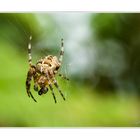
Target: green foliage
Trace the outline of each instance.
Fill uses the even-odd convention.
[[[121,14],[109,14],[103,13],[105,14],[100,14],[92,17],[91,24],[93,31],[97,38],[101,39],[116,38],[119,36],[120,30],[120,24],[118,19],[120,18]]]
[[[52,17],[47,14],[43,14],[21,13],[5,13],[7,14],[1,13],[0,16],[0,24],[1,36],[0,41],[6,41],[10,42],[14,46],[19,49],[19,51],[25,52],[29,41],[29,36],[32,36],[32,44],[34,49],[33,50],[36,54],[40,54],[39,53],[42,48],[42,52],[46,51],[50,52],[51,51],[50,47],[48,50],[48,47],[52,46],[49,41],[50,40],[55,43],[55,46],[58,45],[51,39],[56,39],[55,32],[56,28],[54,27],[56,26],[54,21],[53,21]],[[52,51],[56,51],[57,50],[56,47],[55,47],[51,47],[55,49]],[[60,43],[60,38],[59,41]]]
[[[115,80],[116,80],[120,83],[122,83],[121,86],[123,88],[135,90],[139,92],[140,77],[139,73],[140,69],[140,54],[139,56],[140,50],[140,22],[140,14],[112,14],[107,13],[105,14],[98,14],[94,17],[93,15],[91,22],[91,25],[94,35],[97,40],[96,41],[100,44],[99,46],[105,47],[99,50],[103,52],[102,55],[104,58],[109,57],[111,61],[113,57],[112,56],[117,55],[123,58],[122,60],[118,59],[118,62],[120,62],[120,67],[122,67],[121,61],[122,62],[123,61],[126,63],[122,65],[125,66],[125,70],[122,71]],[[116,51],[116,54],[112,53],[116,48],[120,49],[120,53]],[[110,70],[114,62],[113,60],[112,63],[108,68]],[[104,76],[108,77],[107,72]],[[114,81],[113,76],[111,81]],[[101,75],[101,72],[97,74]],[[103,66],[102,69],[104,69]]]
[[[9,41],[17,47],[23,50],[26,50],[22,48],[26,46],[29,39],[29,36],[32,35],[34,40],[36,40],[38,37],[41,31],[40,25],[39,24],[37,20],[33,14],[7,14],[9,13],[5,14],[1,13],[0,16],[0,24],[1,36],[1,40]]]

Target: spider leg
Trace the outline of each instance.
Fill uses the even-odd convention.
[[[28,61],[30,66],[32,66],[32,62],[31,49],[31,42],[32,36],[30,36],[30,38],[28,46]]]
[[[36,102],[37,102],[33,96],[30,90],[31,83],[32,77],[33,75],[31,71],[33,70],[31,68],[28,72],[26,82],[26,90],[29,97],[31,96],[32,99]]]
[[[54,84],[55,86],[58,90],[64,101],[65,100],[66,100],[60,88],[59,87],[59,86],[56,80],[55,79],[54,77]]]
[[[61,74],[58,74],[60,77],[64,79],[70,81],[68,80],[70,79],[65,76]]]
[[[49,85],[50,89],[54,99],[55,103],[57,103],[57,102],[54,92],[52,85],[50,81],[50,78],[47,72],[46,77],[47,78]]]
[[[59,62],[62,63],[64,52],[64,43],[62,38],[61,40],[61,49],[60,53]]]
[[[30,88],[32,75],[31,75],[29,70],[27,74],[26,85],[26,90],[29,97],[30,97]]]
[[[30,94],[32,98],[35,102],[37,102],[35,98],[33,96],[31,92],[30,93]]]
[[[52,92],[52,93],[55,103],[57,103],[56,99],[53,88],[51,84],[49,84],[50,89]]]
[[[33,75],[34,83],[34,90],[37,91],[38,91],[38,87],[37,78],[37,74],[35,74]]]

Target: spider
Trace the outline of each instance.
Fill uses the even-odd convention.
[[[55,103],[57,103],[57,102],[52,85],[54,85],[58,90],[64,101],[65,99],[65,98],[55,78],[56,74],[57,74],[59,69],[61,66],[63,58],[64,52],[63,39],[61,39],[61,49],[59,58],[58,58],[55,56],[49,55],[44,57],[37,61],[36,65],[34,65],[32,64],[31,47],[31,42],[32,36],[30,36],[30,40],[28,46],[28,54],[29,70],[27,74],[26,85],[26,89],[28,96],[32,98],[35,102],[37,102],[33,95],[32,94],[30,90],[32,78],[34,82],[34,90],[38,92],[38,95],[42,95],[47,93],[48,91],[48,89],[50,89],[54,99]],[[59,73],[58,75],[63,78],[67,80],[70,80],[67,78],[63,75]]]

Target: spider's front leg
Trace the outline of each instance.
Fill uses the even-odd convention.
[[[27,74],[26,85],[26,90],[29,97],[31,96],[34,101],[37,102],[33,96],[30,90],[32,77],[33,77],[35,70],[33,67],[31,67],[28,72]]]
[[[61,47],[59,59],[59,62],[62,63],[64,52],[64,43],[62,38],[61,40]]]

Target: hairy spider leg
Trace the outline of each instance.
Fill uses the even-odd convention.
[[[30,71],[28,71],[27,75],[26,84],[26,88],[28,96],[30,97],[30,89],[32,76],[30,73]]]
[[[59,62],[62,63],[64,52],[64,43],[62,38],[61,40],[61,49],[60,53]]]
[[[58,90],[64,101],[65,100],[66,100],[60,88],[59,87],[59,86],[55,78],[53,78],[54,80],[54,84],[55,86]]]
[[[31,49],[31,42],[32,36],[30,36],[30,38],[28,46],[28,61],[30,66],[32,66],[32,62]]]
[[[33,75],[34,83],[34,90],[37,91],[38,91],[38,87],[37,78],[37,73]]]
[[[55,103],[57,103],[56,99],[53,88],[51,84],[49,84],[50,89],[52,92],[52,93]]]
[[[26,83],[26,87],[27,93],[29,97],[31,96],[34,101],[37,102],[33,96],[30,90],[31,83],[32,77],[33,76],[31,72],[30,71],[29,69],[27,76]]]
[[[54,99],[55,103],[57,103],[57,102],[54,92],[52,85],[50,81],[50,78],[48,73],[46,73],[46,77],[48,81],[49,86]]]
[[[28,60],[30,68],[30,70],[28,72],[26,82],[26,87],[27,93],[29,97],[31,96],[34,101],[37,102],[30,91],[31,82],[33,74],[32,71],[33,66],[32,63],[31,50],[31,41],[32,37],[31,35],[29,39],[31,40],[29,40],[28,49]]]
[[[62,78],[69,81],[69,78],[68,78],[62,74],[59,73],[58,75]]]

